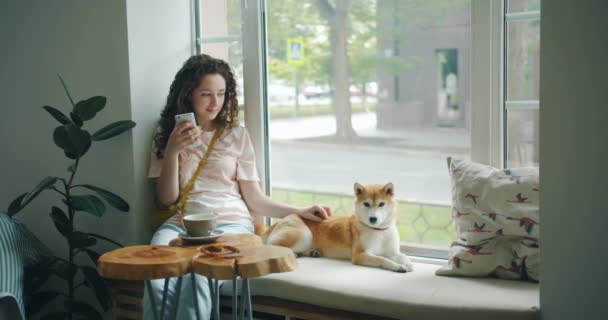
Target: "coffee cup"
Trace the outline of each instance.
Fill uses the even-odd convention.
[[[196,237],[201,237],[210,236],[216,227],[217,215],[210,213],[201,213],[199,214],[193,214],[185,215],[183,219],[183,223],[186,230],[189,236]]]

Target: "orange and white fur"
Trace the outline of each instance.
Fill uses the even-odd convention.
[[[384,185],[362,185],[356,182],[354,186],[355,196],[355,213],[351,216],[331,217],[321,222],[306,220],[294,214],[286,217],[272,226],[263,236],[264,243],[291,248],[298,255],[317,257],[321,256],[331,258],[350,259],[353,264],[381,268],[397,272],[408,272],[413,270],[412,264],[408,256],[400,252],[400,240],[396,225],[397,219],[397,203],[394,197],[394,187],[392,183]]]

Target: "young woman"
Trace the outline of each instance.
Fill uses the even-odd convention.
[[[217,215],[218,228],[227,233],[253,233],[253,215],[276,217],[280,218],[295,213],[306,219],[321,221],[332,214],[329,208],[317,205],[299,208],[277,202],[266,196],[260,188],[253,147],[247,130],[238,123],[238,103],[236,97],[236,82],[230,66],[224,61],[203,54],[193,56],[186,61],[173,80],[159,124],[159,130],[154,139],[154,148],[150,164],[149,177],[156,179],[157,198],[161,205],[170,206],[176,202],[185,186],[193,175],[216,130],[223,130],[203,170],[197,179],[186,201],[186,213],[198,213],[211,212]],[[185,231],[179,222],[179,216],[175,215],[162,224],[152,238],[151,244],[166,245]],[[182,283],[177,319],[196,319],[191,281],[186,278]],[[210,319],[211,301],[206,278],[197,275],[198,306],[203,319]],[[172,314],[174,305],[176,279],[170,279],[166,314]],[[176,125],[174,115],[194,112],[199,128],[189,121]],[[144,319],[152,319],[154,310],[146,289],[144,297]],[[164,280],[152,281],[152,290],[156,301],[161,302]],[[160,303],[156,303],[157,315],[160,311]]]

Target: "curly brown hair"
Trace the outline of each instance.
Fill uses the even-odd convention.
[[[213,122],[218,127],[235,127],[239,125],[238,114],[239,111],[236,88],[236,83],[234,75],[229,64],[224,61],[205,54],[201,54],[190,57],[176,74],[174,79],[171,85],[165,106],[161,113],[161,117],[158,123],[160,130],[155,136],[154,140],[155,144],[155,153],[159,159],[163,157],[163,153],[171,133],[175,125],[175,115],[189,112],[193,112],[193,108],[191,98],[192,91],[197,87],[205,76],[211,74],[218,74],[222,76],[226,83],[225,99],[222,108]]]

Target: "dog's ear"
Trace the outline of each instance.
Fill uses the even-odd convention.
[[[356,196],[358,196],[364,192],[365,192],[365,188],[360,184],[356,182],[354,185],[354,191]]]
[[[390,182],[386,184],[383,189],[386,195],[393,196],[394,194],[394,187],[393,183]]]

